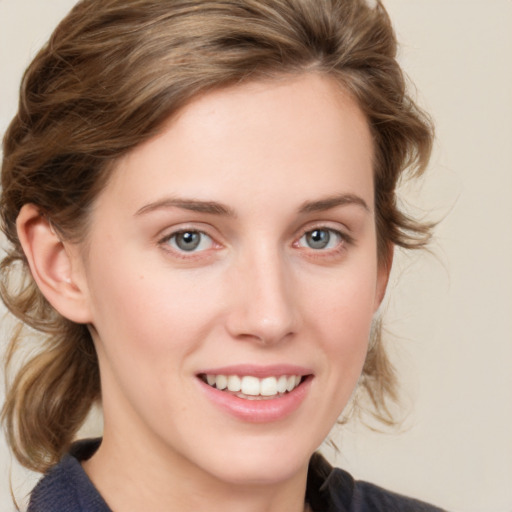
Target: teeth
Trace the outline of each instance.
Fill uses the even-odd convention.
[[[215,383],[216,387],[220,390],[223,390],[227,388],[227,383],[228,381],[226,376],[222,375],[217,375],[219,376],[210,376],[214,378],[215,378]],[[208,375],[207,378],[208,380]]]
[[[279,393],[283,393],[286,392],[287,388],[287,377],[285,376],[281,376],[277,381],[277,390]]]
[[[269,377],[261,380],[260,387],[260,394],[263,396],[272,396],[277,394],[277,379],[274,377]]]
[[[260,384],[259,380],[255,377],[249,376],[244,376],[241,381],[241,392],[246,395],[256,396],[260,394]]]
[[[241,391],[241,381],[240,377],[236,376],[237,375],[227,376],[227,386],[228,390],[233,392],[237,392]]]
[[[302,376],[298,375],[282,376],[273,376],[260,379],[253,376],[223,375],[219,375],[207,374],[205,380],[210,386],[215,387],[220,390],[226,390],[244,395],[249,399],[257,399],[258,396],[265,397],[271,397],[283,394],[286,392],[290,392],[296,388],[301,382]]]

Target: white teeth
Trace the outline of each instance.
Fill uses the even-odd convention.
[[[274,377],[269,377],[261,380],[260,391],[259,395],[260,394],[263,396],[272,396],[277,394],[277,379]]]
[[[211,376],[215,378],[215,383],[216,387],[220,390],[223,390],[227,388],[227,377],[224,375],[219,375],[215,376]],[[208,375],[207,378],[208,380]]]
[[[302,380],[302,376],[298,375],[282,376],[273,376],[260,379],[253,376],[223,375],[206,374],[206,381],[210,386],[215,387],[220,390],[228,390],[234,393],[241,393],[242,397],[246,397],[249,399],[258,399],[255,397],[271,397],[284,394],[286,392],[290,392],[298,386]]]
[[[227,377],[227,386],[228,390],[233,392],[237,392],[241,391],[241,378],[235,375],[232,375]]]
[[[260,382],[258,378],[250,376],[243,376],[241,383],[241,392],[246,395],[256,396],[260,394]]]
[[[279,393],[283,393],[286,392],[287,388],[287,377],[285,376],[281,376],[277,381],[277,390]]]

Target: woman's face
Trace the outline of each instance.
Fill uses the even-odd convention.
[[[329,79],[312,74],[278,81],[252,83],[210,93],[192,102],[170,121],[160,135],[135,149],[117,164],[113,177],[98,199],[93,212],[81,278],[100,362],[105,423],[105,441],[130,452],[135,445],[155,461],[232,483],[281,481],[304,469],[310,456],[329,432],[353,392],[363,367],[372,318],[385,290],[387,273],[377,265],[372,168],[372,141],[367,124],[356,104]]]

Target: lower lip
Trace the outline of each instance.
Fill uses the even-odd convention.
[[[298,409],[305,398],[309,390],[312,378],[310,375],[294,390],[274,399],[254,400],[249,400],[238,397],[230,393],[222,391],[212,387],[198,378],[198,381],[208,399],[216,405],[231,415],[243,421],[254,423],[264,423],[278,421],[284,419]]]

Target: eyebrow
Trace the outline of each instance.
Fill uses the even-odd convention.
[[[299,210],[300,213],[311,213],[324,211],[341,206],[350,205],[355,205],[361,207],[369,213],[371,210],[363,198],[353,194],[341,194],[314,201],[308,201],[302,204]]]
[[[160,209],[172,208],[175,207],[196,212],[234,217],[236,216],[235,212],[227,206],[214,201],[207,201],[179,198],[164,198],[144,206],[138,210],[135,215],[141,215]]]
[[[236,214],[233,209],[219,202],[180,198],[165,198],[148,204],[140,208],[135,215],[137,216],[149,213],[160,209],[173,208],[175,207],[200,213],[205,213],[214,215],[227,216],[235,218]],[[306,201],[300,206],[299,211],[300,214],[319,212],[329,210],[340,206],[351,205],[355,205],[361,207],[370,213],[370,209],[365,201],[359,196],[352,194],[341,194],[313,201]]]

